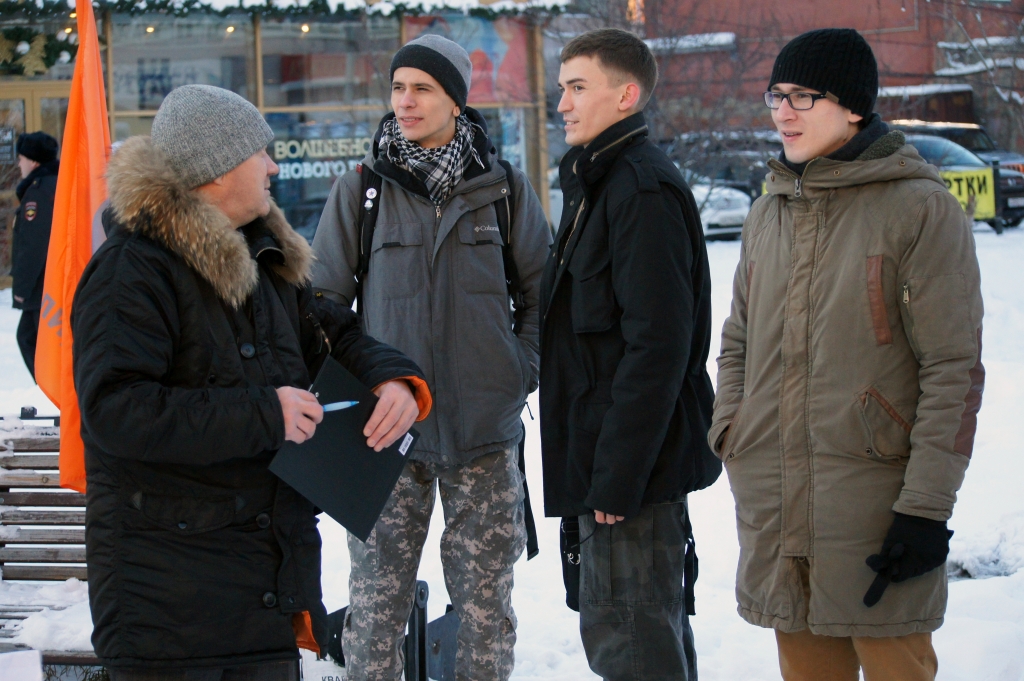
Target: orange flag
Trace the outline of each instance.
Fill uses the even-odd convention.
[[[76,2],[79,44],[67,114],[55,200],[44,285],[35,363],[37,383],[46,395],[61,411],[60,486],[84,492],[86,485],[83,444],[80,433],[81,421],[73,378],[71,316],[73,297],[81,275],[92,254],[92,222],[94,214],[106,197],[105,171],[110,147],[110,141],[101,57],[95,20],[90,0]]]

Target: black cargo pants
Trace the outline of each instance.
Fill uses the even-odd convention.
[[[685,553],[690,533],[685,500],[678,503],[652,505],[643,508],[638,516],[612,525],[598,525],[592,514],[579,516],[581,543],[580,621],[582,640],[591,670],[607,681],[697,681],[696,655],[686,607],[684,589]]]

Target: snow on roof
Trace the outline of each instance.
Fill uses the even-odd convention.
[[[896,119],[887,122],[891,125],[897,125],[911,127],[932,127],[951,128],[974,129],[980,129],[981,125],[970,123],[948,122],[939,122],[925,121],[918,119]]]
[[[879,88],[878,97],[897,97],[904,98],[916,96],[925,96],[942,93],[957,92],[968,92],[973,91],[973,87],[968,84],[923,84],[921,85],[897,86],[883,87]]]
[[[644,41],[655,54],[678,54],[709,51],[729,48],[735,46],[736,38],[735,33],[728,32],[695,34],[652,38]]]
[[[968,42],[957,42],[941,41],[937,43],[937,47],[941,49],[967,49],[971,47],[1004,47],[1022,44],[1021,38],[1017,36],[990,36],[992,37],[975,38]]]
[[[351,11],[364,9],[375,14],[390,15],[399,5],[407,9],[414,9],[425,12],[434,11],[456,11],[467,12],[474,9],[485,9],[496,12],[509,11],[524,11],[528,9],[552,9],[565,7],[570,0],[393,0],[327,0],[333,12],[339,7]],[[228,9],[242,6],[246,7],[261,6],[266,4],[265,0],[206,0],[214,9]],[[276,0],[273,4],[281,8],[305,5],[309,3],[296,0]]]
[[[998,68],[1015,68],[1019,70],[1024,70],[1024,58],[1017,58],[1008,57],[1004,58],[993,59],[989,58],[968,64],[960,63],[950,60],[950,66],[936,70],[934,75],[946,77],[970,75]]]

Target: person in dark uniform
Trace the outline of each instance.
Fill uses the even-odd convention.
[[[42,295],[58,172],[58,141],[53,137],[42,131],[20,135],[17,144],[18,162],[23,180],[16,187],[16,194],[20,202],[14,225],[12,267],[13,289],[13,308],[23,310],[16,334],[18,345],[30,374],[35,378],[34,363]]]

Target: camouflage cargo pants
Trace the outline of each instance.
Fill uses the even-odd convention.
[[[351,566],[349,583],[350,601],[342,635],[348,681],[399,681],[403,675],[402,637],[412,608],[417,572],[435,499],[435,484],[439,487],[446,527],[441,536],[441,557],[447,590],[460,620],[456,672],[458,681],[507,680],[513,669],[516,620],[511,603],[514,564],[524,550],[526,538],[521,474],[518,468],[518,450],[514,448],[482,456],[462,466],[440,467],[415,461],[407,464],[383,512],[366,543],[348,535]]]
[[[580,615],[581,636],[591,669],[607,681],[697,681],[696,653],[684,601],[684,557],[687,535],[684,520],[687,505],[683,502],[645,506],[638,516],[612,525],[598,525],[592,514],[580,516],[581,556]]]

